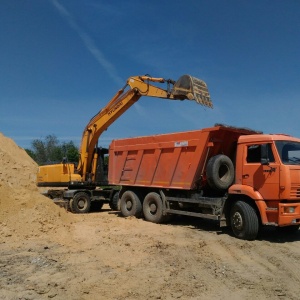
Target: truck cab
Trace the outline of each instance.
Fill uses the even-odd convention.
[[[261,220],[262,224],[267,225],[286,226],[300,224],[300,140],[286,135],[261,135],[255,135],[241,136],[238,141],[236,165],[236,175],[235,184],[230,187],[229,192],[232,194],[242,194],[250,198],[255,202],[261,216]]]

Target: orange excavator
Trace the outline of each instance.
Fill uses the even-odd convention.
[[[49,187],[45,195],[51,198],[58,204],[62,202],[66,204],[73,213],[87,213],[90,209],[92,203],[97,203],[101,208],[104,203],[109,203],[112,209],[116,209],[116,205],[118,198],[118,191],[116,187],[102,187],[108,185],[106,167],[104,163],[104,156],[108,153],[108,149],[105,149],[98,146],[98,140],[101,134],[119,117],[136,102],[143,96],[161,98],[171,100],[193,100],[200,104],[210,108],[213,107],[207,87],[205,82],[189,75],[182,75],[176,82],[170,79],[156,78],[148,76],[138,76],[130,77],[123,88],[117,92],[107,105],[94,116],[87,125],[83,132],[80,149],[80,159],[78,164],[70,163],[65,158],[61,164],[56,164],[40,166],[37,176],[37,185],[40,187]],[[166,84],[167,88],[164,89],[157,86],[159,84]],[[65,188],[63,189],[52,189],[55,187]]]

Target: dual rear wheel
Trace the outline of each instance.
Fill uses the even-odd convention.
[[[155,223],[162,223],[166,220],[167,216],[163,212],[163,203],[161,198],[159,194],[155,192],[148,193],[144,199],[143,205],[139,197],[135,192],[131,191],[125,191],[121,197],[120,206],[121,212],[124,217],[133,216],[139,218],[143,215],[146,220]]]
[[[120,204],[120,209],[123,216],[126,217],[133,216],[138,218],[142,216],[142,205],[140,200],[138,196],[135,192],[128,190],[129,191],[125,191],[121,197]]]

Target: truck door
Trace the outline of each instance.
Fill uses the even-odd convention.
[[[279,199],[279,190],[280,166],[278,160],[276,161],[274,154],[273,148],[273,144],[269,143],[265,144],[267,148],[269,164],[264,166],[261,162],[261,154],[262,144],[257,144],[245,145],[243,158],[244,162],[243,165],[242,180],[242,184],[251,186],[262,195],[264,199],[269,200]]]

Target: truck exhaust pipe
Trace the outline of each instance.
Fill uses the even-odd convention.
[[[193,77],[189,75],[183,75],[175,83],[171,92],[175,99],[179,99],[184,100],[184,99],[195,100],[197,103],[210,108],[213,108],[213,104],[210,97],[207,86],[205,82],[195,77]]]

